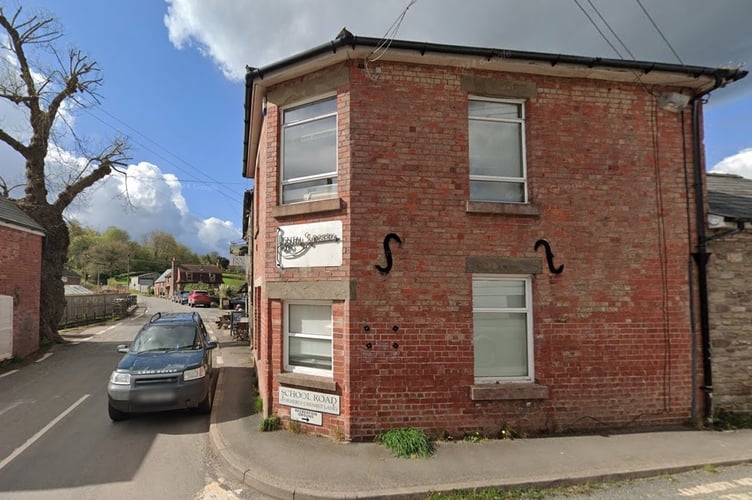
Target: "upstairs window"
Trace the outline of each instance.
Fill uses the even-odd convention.
[[[483,99],[471,97],[469,101],[469,154],[470,176],[470,200],[478,201],[527,203],[527,193],[524,136],[524,101],[512,100]]]
[[[281,196],[282,204],[286,204],[335,197],[337,193],[337,110],[336,95],[332,97],[285,109],[282,113],[282,177]]]

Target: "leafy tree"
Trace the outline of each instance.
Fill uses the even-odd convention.
[[[201,258],[201,264],[216,265],[218,261],[220,265],[223,270],[229,266],[229,259],[226,258],[219,255],[215,250],[206,255]]]
[[[128,243],[130,240],[128,233],[124,230],[120,228],[113,226],[109,226],[101,236],[104,241]]]
[[[186,246],[178,243],[172,234],[160,231],[156,231],[149,234],[146,239],[144,246],[149,249],[151,255],[155,262],[160,262],[162,269],[170,268],[173,256],[178,263],[186,264],[197,264],[201,263],[198,257]]]
[[[86,256],[89,250],[95,243],[99,235],[93,230],[80,225],[74,221],[69,227],[70,241],[67,257],[67,265],[82,272],[87,263]]]
[[[21,155],[25,161],[25,190],[23,198],[15,200],[18,206],[45,228],[46,237],[42,257],[42,273],[40,337],[52,341],[62,341],[57,327],[65,306],[64,286],[61,278],[70,242],[70,234],[63,216],[65,210],[85,190],[126,164],[127,145],[122,139],[115,139],[97,152],[86,151],[86,143],[72,134],[77,156],[85,160],[80,162],[68,162],[65,180],[58,185],[54,183],[55,176],[49,175],[46,159],[51,147],[55,147],[56,122],[63,110],[87,107],[86,98],[91,98],[91,102],[98,103],[97,89],[103,84],[98,65],[78,49],[59,50],[56,44],[62,36],[51,17],[33,15],[21,18],[22,6],[9,17],[0,5],[0,26],[7,32],[0,47],[3,70],[0,74],[0,98],[24,113],[30,126],[29,134],[0,128],[0,139]],[[44,67],[33,65],[30,56],[40,56],[39,60],[53,61],[53,66]],[[9,196],[9,189],[4,179],[0,184],[5,196]],[[58,127],[65,128],[65,120],[59,120]]]

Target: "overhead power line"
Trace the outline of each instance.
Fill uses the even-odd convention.
[[[618,56],[621,59],[625,59],[617,48],[603,32],[595,21],[585,8],[580,4],[578,0],[573,0],[577,6],[587,18],[591,24],[596,30],[600,35]]]
[[[171,156],[200,175],[204,179],[188,179],[184,181],[205,182],[211,185],[218,185],[225,184],[206,174],[204,170],[200,169],[142,133],[100,106],[97,109],[126,128]],[[127,134],[113,124],[109,123],[86,108],[82,108],[87,114],[101,123],[111,128],[124,136],[128,136],[138,145],[174,166],[179,170],[183,170],[171,160],[162,154],[134,138],[131,134]],[[218,194],[223,197],[228,197],[228,192],[216,190]],[[239,192],[232,192],[237,196],[242,198],[243,193]]]
[[[614,30],[605,18],[600,12],[591,0],[588,0],[588,2],[591,7],[595,12],[611,33],[630,56],[633,60],[637,58],[635,56],[623,41]]]
[[[663,33],[659,26],[657,24],[642,3],[641,0],[635,0],[645,14],[653,26],[669,48],[680,64],[684,65],[683,61],[674,48]]]

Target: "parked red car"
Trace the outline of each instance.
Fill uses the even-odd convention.
[[[188,306],[193,307],[200,305],[207,307],[211,307],[211,297],[207,290],[193,290],[188,297]]]

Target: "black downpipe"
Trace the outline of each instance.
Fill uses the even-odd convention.
[[[698,241],[697,252],[692,254],[698,269],[698,285],[703,373],[704,412],[705,422],[708,427],[713,427],[713,395],[711,351],[710,344],[709,309],[707,274],[707,266],[710,255],[707,251],[706,244],[707,240],[705,228],[705,205],[703,185],[703,170],[701,136],[699,112],[702,97],[723,85],[723,80],[716,74],[716,82],[713,87],[693,97],[692,101],[692,131],[693,165],[695,189],[697,237]]]
[[[248,154],[251,111],[252,87],[252,72],[256,69],[246,66],[245,88],[244,109],[244,125],[243,148],[243,156],[242,160],[243,164],[241,174],[242,177],[246,177],[246,171],[248,159]]]

